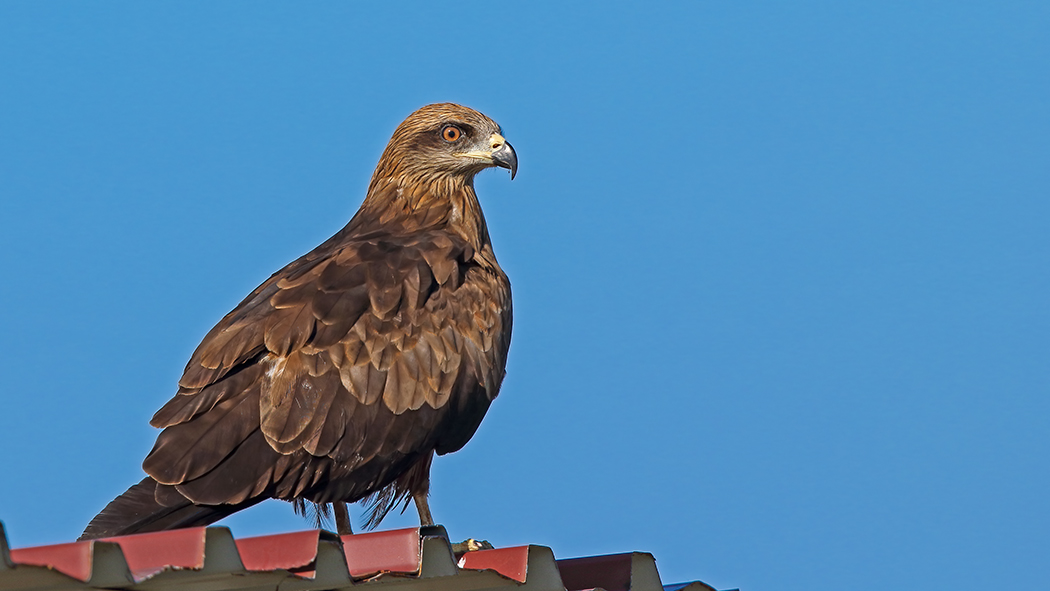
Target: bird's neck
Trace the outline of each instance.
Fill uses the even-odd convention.
[[[459,235],[479,252],[490,243],[487,225],[475,192],[472,178],[466,179],[458,176],[429,179],[407,178],[374,178],[366,198],[357,217],[364,217],[392,230],[410,233],[422,230],[442,229]]]

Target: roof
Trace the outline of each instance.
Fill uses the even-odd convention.
[[[137,591],[247,591],[254,590],[307,591],[357,588],[378,591],[580,591],[599,588],[609,591],[713,591],[712,587],[698,581],[663,586],[652,554],[638,552],[562,560],[556,560],[550,548],[534,545],[474,551],[455,556],[443,526],[384,531],[342,536],[319,530],[236,539],[226,527],[203,527],[10,550],[3,526],[0,522],[0,591],[79,590],[93,588],[126,589]]]

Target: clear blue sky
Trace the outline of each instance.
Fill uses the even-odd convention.
[[[358,207],[375,163],[395,126],[416,107],[436,101],[461,101],[499,120],[521,158],[518,179],[487,171],[476,181],[498,256],[514,285],[515,331],[505,388],[475,438],[463,451],[435,462],[432,508],[454,538],[485,537],[500,546],[534,543],[551,546],[560,557],[638,550],[654,552],[665,582],[700,578],[724,589],[1043,589],[1050,578],[1050,9],[1046,2],[690,2],[644,8],[607,3],[459,3],[443,8],[391,3],[147,2],[74,3],[0,2],[0,373],[0,514],[16,547],[72,540],[99,508],[142,476],[140,464],[156,436],[147,419],[173,394],[181,369],[204,333],[265,277],[341,228]],[[307,528],[285,504],[274,502],[226,521],[238,537]],[[411,526],[412,511],[383,527]]]

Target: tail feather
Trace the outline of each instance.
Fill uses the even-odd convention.
[[[209,525],[231,514],[260,502],[263,498],[251,499],[238,505],[195,505],[169,486],[162,485],[148,476],[111,502],[90,522],[78,541],[189,527]]]

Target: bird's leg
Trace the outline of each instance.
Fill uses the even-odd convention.
[[[401,477],[405,479],[403,488],[410,491],[419,515],[420,523],[422,527],[435,525],[429,506],[428,501],[430,482],[430,470],[434,452],[430,451],[407,472]]]
[[[432,526],[434,523],[429,507],[427,499],[428,494],[428,490],[423,490],[413,493],[413,500],[419,514],[420,522],[421,526]]]
[[[434,522],[429,507],[427,499],[428,495],[429,481],[425,487],[413,493],[412,497],[418,512],[421,526],[433,526]],[[485,540],[476,540],[472,538],[451,545],[455,555],[462,555],[463,553],[481,550],[493,549],[493,545]]]
[[[338,535],[349,535],[353,534],[348,508],[346,503],[339,501],[337,501],[332,503],[337,529]]]

